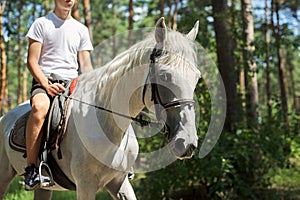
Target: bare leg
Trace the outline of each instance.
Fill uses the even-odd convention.
[[[27,160],[27,165],[34,164],[38,167],[38,155],[41,143],[41,134],[42,127],[46,117],[48,110],[50,106],[50,101],[47,95],[42,93],[40,93],[33,96],[32,101],[32,110],[29,116],[29,118],[26,127],[26,138]]]

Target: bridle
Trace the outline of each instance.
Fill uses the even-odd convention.
[[[159,94],[158,83],[156,77],[156,67],[157,59],[161,57],[163,53],[163,49],[160,49],[154,48],[151,54],[150,55],[150,60],[149,71],[143,88],[142,97],[143,104],[146,106],[145,101],[145,97],[148,84],[149,85],[151,86],[151,101],[153,101],[156,115],[158,121],[163,122],[163,123],[165,127],[165,133],[169,139],[170,134],[169,133],[169,128],[167,123],[163,121],[161,114],[164,111],[172,110],[178,108],[188,105],[190,106],[194,106],[195,102],[193,99],[181,99],[175,100],[165,103],[162,100],[160,93]],[[150,84],[147,83],[149,79],[150,83]]]
[[[154,103],[156,114],[159,121],[161,112],[178,108],[187,105],[193,106],[196,102],[192,99],[180,99],[172,101],[165,103],[162,102],[162,99],[159,92],[156,76],[156,68],[157,58],[161,57],[162,53],[163,55],[163,50],[154,48],[150,56],[150,59],[149,72],[144,85],[142,99],[144,106],[145,104],[145,96],[148,84],[147,83],[148,79],[150,80],[151,92],[151,99]]]

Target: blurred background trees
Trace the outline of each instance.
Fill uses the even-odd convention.
[[[282,188],[281,195],[289,195],[288,191],[300,190],[300,180],[291,186],[288,180],[280,181],[283,176],[300,177],[299,167],[300,163],[299,115],[300,107],[300,69],[298,69],[300,54],[299,0],[192,0],[142,0],[118,1],[84,0],[75,6],[72,15],[88,27],[95,47],[112,36],[129,30],[153,26],[160,16],[165,16],[168,27],[184,33],[188,32],[197,19],[200,23],[199,32],[196,40],[203,46],[216,62],[225,85],[227,100],[227,109],[225,125],[221,137],[213,151],[202,160],[196,156],[190,160],[175,162],[164,169],[144,174],[138,174],[133,183],[139,199],[245,199],[270,199],[278,197],[277,189]],[[0,5],[0,44],[1,54],[0,110],[2,114],[28,98],[31,77],[26,67],[27,42],[25,36],[33,20],[51,11],[53,7],[53,0],[34,0],[2,1]],[[196,96],[201,109],[199,136],[200,145],[210,121],[210,98],[205,82],[201,78],[196,89]],[[150,138],[140,141],[141,151],[146,151],[161,143],[162,138]],[[135,37],[128,32],[128,45],[133,44]],[[115,41],[111,45],[112,58],[117,50]]]

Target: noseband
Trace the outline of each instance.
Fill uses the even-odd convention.
[[[162,99],[159,93],[157,81],[156,76],[156,68],[155,66],[157,58],[161,57],[163,53],[163,50],[154,48],[150,56],[150,60],[149,71],[146,81],[150,80],[151,92],[151,101],[153,101],[154,102],[155,112],[158,120],[161,121],[162,119],[161,115],[162,111],[165,111],[175,109],[187,105],[193,106],[195,102],[194,100],[190,99],[181,99],[172,101],[165,103],[162,102]],[[145,96],[147,88],[147,83],[144,84],[142,100],[145,106]],[[169,138],[169,129],[168,124],[164,123],[167,129],[166,131]]]

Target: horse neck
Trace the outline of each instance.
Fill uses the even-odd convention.
[[[110,140],[116,143],[120,142],[124,132],[132,121],[128,119],[96,108],[97,107],[101,107],[111,111],[134,117],[143,109],[142,92],[143,86],[149,69],[148,66],[142,63],[144,59],[136,55],[132,52],[126,52],[121,54],[104,66],[87,73],[80,76],[78,82],[78,86],[74,93],[74,98],[78,99],[91,105],[95,105],[95,109],[91,106],[85,106],[87,111],[84,111],[85,108],[74,108],[77,109],[83,109],[83,115],[95,112],[96,120],[100,123],[102,128],[109,136]],[[88,127],[93,126],[88,120],[84,126]],[[149,58],[146,54],[145,58]]]
[[[129,50],[121,54],[114,59],[103,67],[102,74],[96,93],[99,94],[98,102],[102,104],[107,108],[112,110],[118,112],[135,117],[142,109],[144,107],[142,99],[142,90],[145,83],[146,77],[148,73],[149,67],[148,69],[149,58],[148,54],[136,54],[135,50],[129,49]]]

